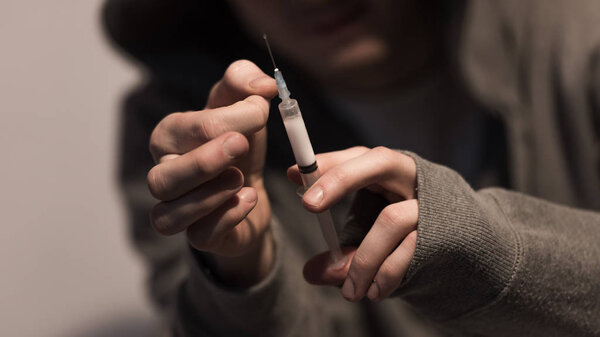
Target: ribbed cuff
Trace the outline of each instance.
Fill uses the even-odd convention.
[[[459,174],[445,167],[429,162],[410,152],[403,152],[415,159],[417,170],[419,212],[417,245],[414,256],[402,286],[397,293],[425,315],[437,320],[446,320],[458,317],[492,302],[507,285],[514,271],[518,254],[516,237],[512,230],[508,221],[491,197],[476,193],[462,178]]]

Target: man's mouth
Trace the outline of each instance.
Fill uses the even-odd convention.
[[[368,6],[362,1],[337,1],[328,5],[312,8],[308,8],[299,11],[291,15],[297,20],[303,21],[298,24],[299,28],[308,33],[313,34],[328,35],[336,32],[358,21],[365,16]]]

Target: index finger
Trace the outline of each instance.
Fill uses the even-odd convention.
[[[318,165],[318,168],[321,174],[326,172],[330,169],[343,163],[349,160],[357,157],[369,151],[369,148],[361,146],[354,147],[342,150],[324,153],[316,154],[316,161]],[[289,180],[298,185],[302,185],[303,184],[298,165],[293,165],[287,169],[287,175]]]
[[[416,179],[416,165],[413,159],[408,156],[384,147],[377,147],[355,158],[349,160],[331,168],[324,173],[303,196],[303,205],[312,212],[320,212],[331,207],[345,196],[358,190],[375,184],[390,192],[397,194],[405,199],[413,199],[415,194],[414,190]]]
[[[234,62],[228,67],[223,76],[212,88],[208,98],[206,108],[211,109],[230,105],[247,97],[253,95],[258,95],[269,99],[273,97],[277,94],[277,90],[275,80],[263,72],[260,68],[250,61],[246,60],[239,60]]]
[[[248,97],[229,106],[212,109],[182,113],[175,113],[167,116],[153,131],[150,141],[150,150],[156,160],[167,154],[184,154],[209,141],[218,137],[226,132],[233,131],[249,136],[264,128],[267,122],[269,111],[269,102],[261,96],[254,95]]]

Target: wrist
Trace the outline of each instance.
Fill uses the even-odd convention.
[[[250,248],[248,251],[241,255],[232,257],[206,253],[206,262],[218,280],[225,286],[236,288],[247,288],[256,284],[265,279],[273,267],[275,256],[275,247],[271,231],[267,230],[262,235]]]

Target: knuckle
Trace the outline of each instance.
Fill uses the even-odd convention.
[[[156,160],[160,155],[162,147],[162,129],[160,123],[152,132],[150,137],[149,146],[149,150],[153,156],[154,156]]]
[[[226,69],[223,75],[222,79],[222,83],[226,85],[226,84],[231,83],[233,79],[235,79],[236,74],[239,70],[242,65],[243,65],[243,61],[242,60],[238,60],[231,63]]]
[[[383,163],[389,163],[391,164],[396,158],[397,154],[398,153],[393,150],[386,147],[380,146],[373,148],[371,151],[379,157]]]
[[[222,84],[226,87],[230,89],[234,89],[236,87],[236,83],[240,82],[241,78],[243,74],[242,72],[245,68],[254,67],[258,68],[249,60],[242,59],[232,62],[227,68],[223,76],[222,80]]]
[[[181,120],[184,115],[184,113],[180,112],[174,112],[164,117],[161,121],[158,126],[163,128],[166,129],[171,129],[176,128],[181,124]]]
[[[237,92],[237,83],[238,81],[236,72],[229,67],[224,74],[219,84],[218,88],[217,95],[222,96],[220,95],[225,95]]]
[[[166,144],[170,138],[168,136],[171,130],[179,130],[183,113],[179,112],[175,112],[168,115],[162,119],[152,132],[150,137],[149,148],[150,151],[155,158],[156,159],[166,152],[170,145],[174,144]]]
[[[386,226],[393,228],[404,223],[406,218],[404,212],[395,204],[386,206],[379,215],[379,218],[381,225]]]
[[[370,150],[379,155],[385,156],[389,155],[389,154],[392,150],[389,149],[389,148],[382,146],[378,146]]]
[[[363,153],[368,151],[371,149],[365,146],[356,146],[351,149],[358,152],[363,152]]]
[[[172,123],[173,116],[171,116],[175,114],[170,114],[165,117],[159,122],[151,133],[149,145],[149,149],[153,155],[157,156],[160,154],[163,147],[163,143],[165,138],[165,134],[166,134],[169,127]]]
[[[236,73],[238,72],[242,69],[248,67],[256,67],[253,62],[250,61],[246,59],[241,59],[233,62],[229,65],[225,73],[230,72]]]
[[[154,136],[154,131],[149,142],[149,146],[148,148],[152,156],[155,163],[158,163],[159,159],[160,158],[162,153],[163,153],[161,143],[162,143],[158,138]]]
[[[369,269],[370,267],[371,261],[369,257],[365,254],[358,251],[357,251],[352,260],[351,266],[349,272],[349,273],[353,273],[353,276],[360,276],[357,274],[361,274],[364,271]]]
[[[223,127],[222,122],[213,116],[207,114],[199,118],[196,122],[191,129],[192,131],[191,137],[195,138],[206,139],[213,139],[219,136],[223,131]]]
[[[147,182],[150,193],[156,198],[160,200],[166,200],[168,197],[168,193],[169,187],[160,165],[156,165],[150,170],[147,175]]]

